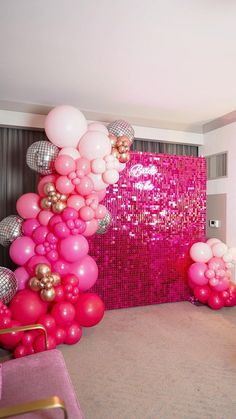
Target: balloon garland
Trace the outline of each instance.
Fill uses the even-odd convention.
[[[38,184],[38,193],[25,193],[17,200],[16,207],[18,215],[8,216],[0,222],[0,244],[10,247],[9,253],[12,260],[18,267],[14,272],[0,266],[0,328],[41,323],[48,331],[49,350],[62,343],[73,344],[79,341],[82,335],[82,328],[94,326],[102,320],[104,313],[104,303],[98,295],[88,292],[97,280],[98,274],[97,264],[89,254],[88,237],[94,234],[104,234],[112,220],[111,215],[101,202],[105,196],[107,187],[119,181],[119,175],[129,158],[129,149],[134,137],[134,130],[127,121],[115,121],[107,127],[99,123],[88,124],[83,114],[76,108],[69,106],[58,106],[50,111],[45,120],[45,130],[49,141],[39,141],[32,144],[27,150],[26,161],[29,167],[41,175]],[[45,350],[44,337],[33,331],[9,333],[0,337],[0,347],[14,351],[14,356],[19,357]]]
[[[188,270],[188,282],[190,287],[193,291],[194,295],[199,302],[203,304],[207,304],[212,310],[218,310],[225,306],[230,307],[236,305],[236,285],[234,281],[234,268],[236,261],[236,248],[228,248],[226,244],[215,238],[210,238],[206,243],[202,242],[198,242],[193,244],[190,250],[190,256],[193,261]]]

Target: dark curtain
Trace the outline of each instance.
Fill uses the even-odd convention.
[[[181,144],[165,143],[156,141],[137,139],[135,137],[135,139],[132,146],[132,150],[134,151],[138,151],[154,153],[169,154],[180,155],[193,156],[197,157],[198,155],[198,148],[197,146]]]
[[[10,128],[0,128],[0,221],[7,216],[10,215],[16,214],[16,200],[24,193],[37,191],[37,173],[31,170],[26,163],[26,153],[29,146],[34,142],[46,139],[45,132]],[[14,266],[9,257],[9,248],[3,248],[0,244],[0,266],[5,266],[13,270]]]

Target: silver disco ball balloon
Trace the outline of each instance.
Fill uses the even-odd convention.
[[[134,137],[134,130],[132,126],[127,122],[123,120],[116,120],[108,125],[107,128],[110,134],[112,134],[117,137],[124,136],[126,136],[130,141],[132,144]]]
[[[58,155],[59,151],[58,147],[48,141],[39,141],[34,143],[28,148],[26,156],[26,161],[28,166],[33,170],[41,174],[46,175],[51,174],[55,172],[54,166],[54,162]]]
[[[110,212],[108,210],[107,213],[104,218],[98,221],[98,227],[96,233],[101,235],[106,233],[108,229],[112,222],[112,216]]]
[[[0,299],[4,304],[8,304],[11,301],[15,294],[17,290],[17,281],[15,276],[13,272],[10,270],[4,267],[0,267]]]
[[[21,231],[23,219],[20,216],[16,215],[10,215],[2,220],[0,223],[0,244],[5,247],[9,246],[14,240],[22,235],[22,229]]]

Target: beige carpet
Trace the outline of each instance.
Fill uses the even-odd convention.
[[[173,419],[236,419],[236,307],[215,312],[204,306],[196,307],[187,302],[110,311],[106,312],[103,322],[91,329],[84,329],[84,336],[79,344],[72,346],[61,346],[66,362],[86,419]]]

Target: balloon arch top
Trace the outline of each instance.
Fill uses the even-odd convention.
[[[96,262],[89,254],[88,237],[96,233],[103,235],[111,221],[111,216],[106,207],[101,203],[106,194],[107,187],[119,181],[119,174],[125,167],[130,157],[129,150],[134,137],[134,130],[128,122],[121,120],[115,121],[107,126],[99,123],[88,123],[82,113],[76,108],[69,106],[58,106],[50,111],[45,120],[45,130],[49,141],[39,141],[32,144],[27,150],[26,161],[29,167],[39,173],[38,192],[24,194],[17,200],[16,207],[18,215],[11,215],[0,221],[0,245],[10,246],[9,253],[13,262],[18,266],[14,272],[4,267],[0,267],[0,328],[4,328],[39,323],[45,327],[48,333],[49,348],[55,348],[59,343],[73,344],[81,340],[82,328],[96,325],[104,316],[104,303],[96,293],[88,292],[98,278],[98,268]],[[0,337],[0,344],[3,348],[14,351],[14,356],[18,357],[44,350],[44,338],[35,331],[8,333]]]

